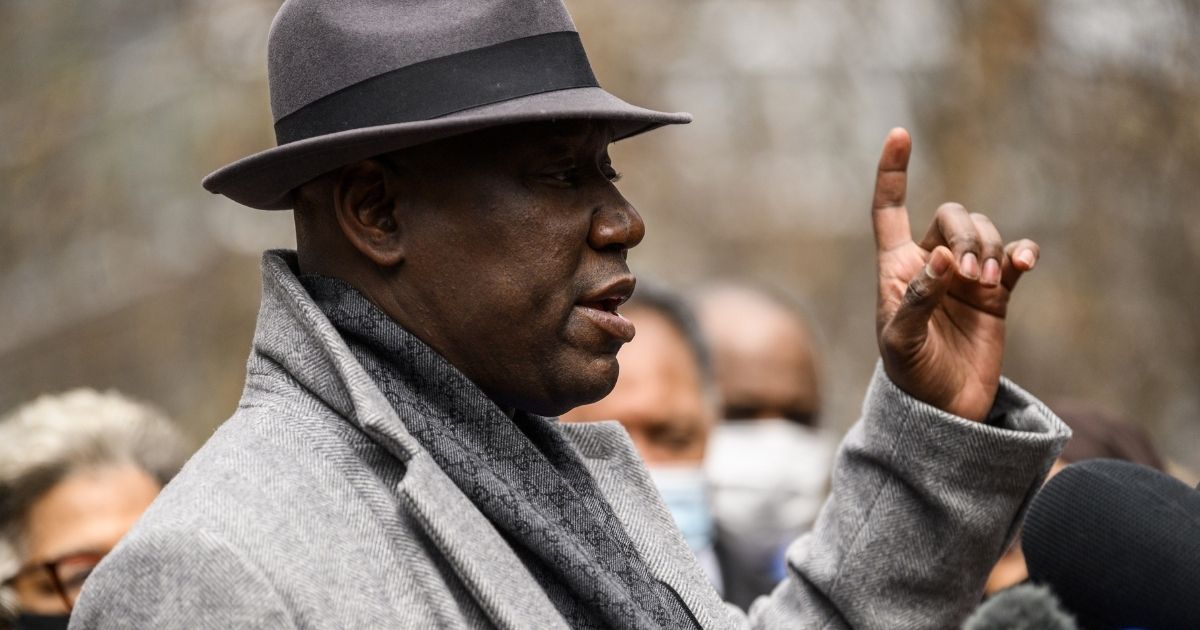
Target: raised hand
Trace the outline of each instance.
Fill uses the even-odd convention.
[[[890,379],[909,395],[955,415],[978,421],[985,420],[998,388],[1004,348],[1006,307],[1020,275],[1034,267],[1040,254],[1037,244],[1025,238],[1005,245],[992,221],[955,203],[942,204],[922,242],[913,242],[905,201],[911,140],[906,130],[897,128],[887,135],[879,165],[872,207],[878,277],[877,336],[884,367]]]

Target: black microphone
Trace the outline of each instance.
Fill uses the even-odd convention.
[[[1047,587],[1037,585],[1023,584],[999,592],[983,603],[964,623],[963,630],[1079,630],[1073,617],[1063,609],[1059,602]]]
[[[1097,459],[1069,465],[1047,483],[1033,501],[1025,521],[1022,546],[1032,581],[1049,585],[1062,603],[1077,617],[1081,626],[1090,630],[1141,628],[1152,630],[1200,628],[1200,493],[1182,482],[1150,468],[1122,461]]]

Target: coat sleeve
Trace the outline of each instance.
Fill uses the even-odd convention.
[[[102,562],[88,579],[71,616],[70,630],[122,628],[255,628],[278,629],[295,627],[280,597],[260,572],[244,561],[234,549],[213,535],[172,529],[138,531],[127,538]]]
[[[813,531],[794,542],[787,551],[788,576],[770,595],[758,598],[749,611],[749,624],[756,628],[806,628],[902,629],[958,627],[980,600],[987,574],[1012,538],[1026,508],[1071,432],[1047,407],[1012,383],[1003,379],[988,423],[978,423],[955,417],[908,396],[891,382],[878,365],[864,404],[863,416],[847,435],[836,457],[830,497],[822,509]]]

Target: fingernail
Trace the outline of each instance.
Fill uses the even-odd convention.
[[[950,257],[934,253],[931,257],[926,267],[926,274],[932,278],[940,278],[945,274],[950,265]]]
[[[1017,253],[1016,259],[1025,265],[1028,269],[1032,269],[1036,262],[1036,258],[1034,254],[1031,250],[1025,249]]]
[[[975,254],[971,252],[967,252],[961,257],[960,266],[960,270],[963,276],[971,279],[975,279],[979,277],[979,267],[978,260]]]
[[[984,263],[981,275],[981,283],[987,286],[995,286],[999,284],[1001,275],[1001,269],[997,260],[993,258],[988,258]]]

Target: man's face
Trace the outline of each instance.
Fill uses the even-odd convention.
[[[709,435],[716,419],[715,407],[707,396],[696,358],[683,336],[672,322],[656,311],[644,308],[630,308],[626,314],[639,328],[639,337],[620,352],[622,370],[614,391],[601,401],[575,409],[563,417],[567,421],[588,421],[616,419],[624,426],[644,460],[651,465],[698,465],[702,462]]]
[[[723,414],[725,418],[739,420],[785,418],[803,425],[812,425],[819,410],[820,396],[812,336],[797,316],[753,291],[727,288],[710,293],[700,302],[699,319],[713,350],[714,362],[725,408]]]
[[[617,350],[633,337],[633,325],[614,312],[633,290],[634,279],[626,264],[626,252],[645,235],[642,218],[613,185],[617,177],[606,152],[612,136],[606,124],[576,122],[502,127],[423,146],[392,155],[400,187],[397,216],[404,235],[405,255],[398,278],[404,284],[389,312],[425,342],[435,348],[501,406],[552,416],[605,395],[617,380]]]

